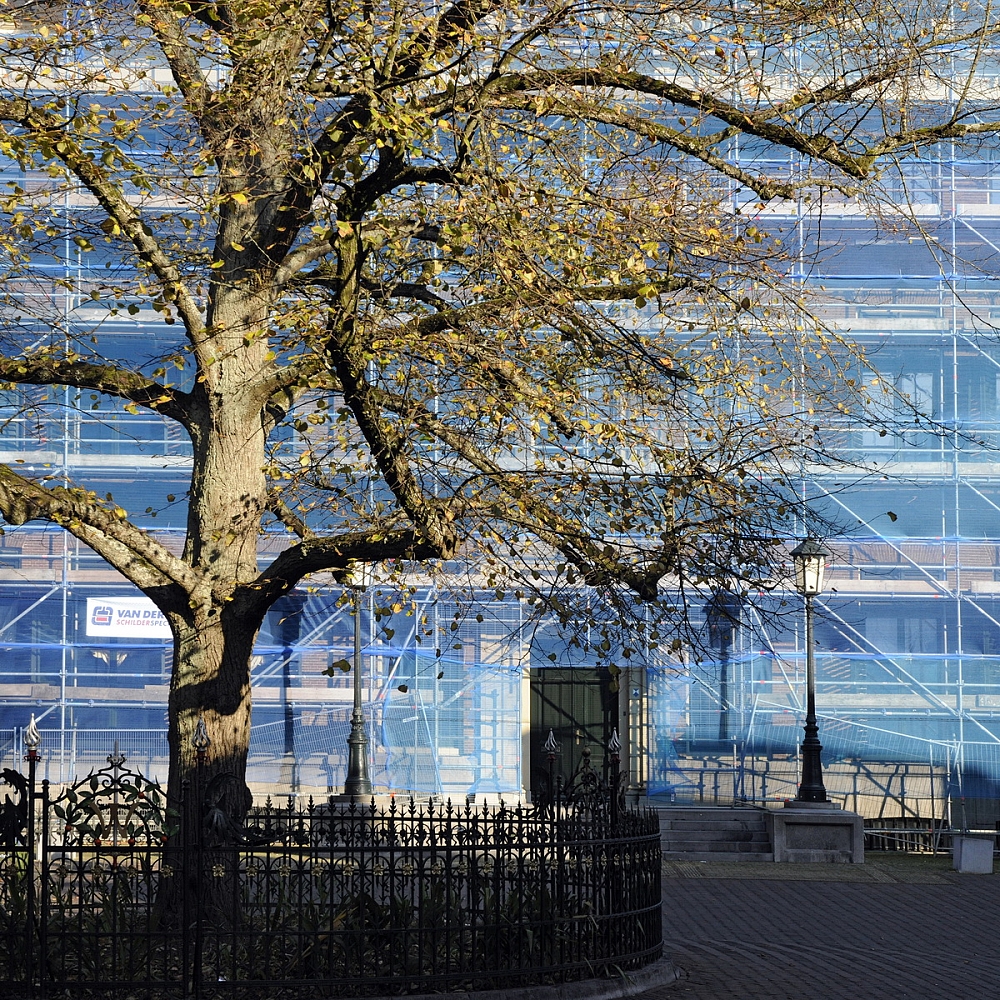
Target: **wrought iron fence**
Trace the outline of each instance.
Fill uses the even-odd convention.
[[[15,789],[3,804],[0,852],[0,979],[7,995],[197,997],[274,995],[349,996],[478,989],[560,982],[637,968],[661,957],[659,824],[654,813],[625,809],[618,796],[589,773],[539,806],[474,807],[415,803],[359,806],[321,803],[303,810],[266,804],[221,836],[217,817],[191,787],[198,809],[172,808],[159,788],[128,768],[116,749],[105,767],[58,794],[35,780],[36,750],[31,749],[26,777],[9,770],[2,775]]]

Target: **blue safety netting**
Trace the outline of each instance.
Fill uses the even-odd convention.
[[[948,794],[971,799],[1000,798],[1000,700],[995,683],[984,681],[998,664],[995,657],[817,653],[816,707],[825,763],[922,765],[945,776]],[[651,794],[683,795],[696,787],[702,794],[707,761],[728,772],[759,768],[761,761],[796,758],[802,739],[806,697],[804,655],[757,652],[722,660],[648,670],[650,716],[649,785]],[[733,787],[740,787],[745,780],[737,774]]]

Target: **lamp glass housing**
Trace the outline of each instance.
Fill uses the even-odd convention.
[[[815,596],[823,592],[823,587],[826,562],[829,557],[829,553],[825,551],[819,543],[812,539],[807,538],[790,552],[794,560],[795,574],[795,585],[798,592],[804,596]]]

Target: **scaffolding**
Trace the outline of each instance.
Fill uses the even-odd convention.
[[[832,538],[827,593],[817,600],[817,700],[829,791],[834,799],[871,817],[919,817],[960,828],[995,829],[1000,815],[1000,379],[1000,163],[990,150],[966,159],[946,144],[895,179],[900,202],[876,218],[852,201],[811,206],[780,203],[761,213],[767,224],[782,231],[793,248],[791,271],[820,320],[865,355],[856,377],[877,371],[864,405],[816,428],[824,445],[840,462],[802,470],[801,496],[840,531]],[[783,610],[765,622],[747,611],[727,648],[696,663],[650,671],[651,728],[650,793],[703,800],[771,802],[795,796],[803,718],[804,653],[801,615]],[[795,606],[797,595],[781,594],[786,605]],[[787,160],[774,168],[795,171]]]
[[[782,231],[790,261],[788,273],[826,326],[865,350],[885,387],[872,389],[867,410],[821,423],[818,434],[843,465],[802,470],[802,495],[840,526],[828,592],[819,603],[817,702],[833,797],[868,814],[928,817],[957,825],[993,823],[1000,776],[1000,340],[1000,159],[989,146],[967,157],[945,143],[885,181],[883,212],[878,218],[850,198],[760,206],[734,182],[721,192],[722,203],[759,226]],[[28,525],[0,536],[0,753],[6,763],[21,753],[20,734],[33,712],[44,732],[46,777],[65,782],[105,757],[113,739],[151,774],[161,774],[166,760],[164,715],[170,664],[169,642],[88,636],[87,599],[118,600],[136,594],[97,557],[64,531]],[[412,617],[393,622],[393,640],[367,616],[365,703],[379,788],[441,795],[518,794],[523,788],[524,671],[547,666],[531,657],[517,600],[486,595],[467,608],[457,635],[449,629],[455,608],[429,589],[415,599],[431,630],[418,644]],[[648,755],[630,766],[634,785],[671,797],[766,802],[794,795],[804,680],[801,622],[785,613],[776,624],[745,620],[724,659],[650,666],[628,691],[631,745]],[[351,678],[325,672],[351,649],[351,627],[335,587],[303,596],[291,636],[280,604],[267,619],[254,658],[250,781],[260,790],[295,794],[339,788],[344,776]],[[191,446],[172,422],[110,402],[93,411],[68,388],[52,399],[27,386],[0,395],[0,461],[111,494],[130,512],[156,507],[157,519],[136,514],[137,523],[174,547],[184,530],[183,506],[163,499],[186,492]],[[177,347],[177,334],[149,307],[113,314],[87,298],[88,271],[104,263],[75,246],[65,224],[57,256],[45,265],[44,280],[7,288],[8,308],[24,301],[24,334],[100,330],[102,352],[137,361]],[[735,144],[731,152],[778,178],[795,178],[807,168],[791,155],[766,161],[758,149]],[[90,206],[69,191],[47,204],[54,222],[87,214]],[[37,191],[47,180],[0,162],[0,181]],[[262,554],[277,552],[287,541],[277,534],[262,541]],[[856,482],[862,464],[880,471]]]

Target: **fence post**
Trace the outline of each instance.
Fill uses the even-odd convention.
[[[610,815],[612,831],[617,832],[619,817],[619,794],[621,741],[615,727],[608,744],[608,749],[610,760],[609,778],[610,808]]]
[[[173,866],[172,878],[178,879],[175,885],[179,885],[181,918],[180,928],[181,932],[180,946],[181,950],[181,981],[182,995],[185,999],[192,995],[191,983],[192,969],[190,958],[190,939],[189,930],[190,922],[188,881],[189,877],[188,865],[191,853],[191,839],[190,826],[185,805],[190,799],[190,782],[187,777],[181,781],[180,798],[176,805],[179,822],[177,833],[176,854],[166,854]]]
[[[203,834],[204,830],[203,811],[202,771],[207,759],[207,753],[211,743],[203,717],[199,717],[195,732],[191,741],[196,752],[195,787],[194,802],[185,811],[186,816],[194,815],[196,826],[196,850],[195,859],[197,886],[201,884],[203,869]],[[194,955],[192,974],[194,1000],[199,1000],[201,993],[201,973],[203,942],[203,916],[204,908],[199,894],[194,901],[196,909],[195,922]],[[189,892],[191,883],[185,880],[185,892]]]
[[[549,808],[554,809],[556,804],[556,794],[554,766],[557,756],[561,751],[560,743],[555,738],[553,730],[550,728],[548,735],[543,745],[546,755],[548,767],[548,783],[547,796]]]
[[[25,924],[26,942],[25,962],[27,983],[33,994],[40,981],[36,984],[35,954],[36,943],[37,903],[35,882],[36,856],[36,786],[38,751],[41,739],[33,713],[29,725],[23,736],[23,742],[26,752],[24,758],[28,765],[26,852],[26,920]],[[39,949],[39,977],[43,964],[41,949],[43,935],[40,923],[37,938]]]

